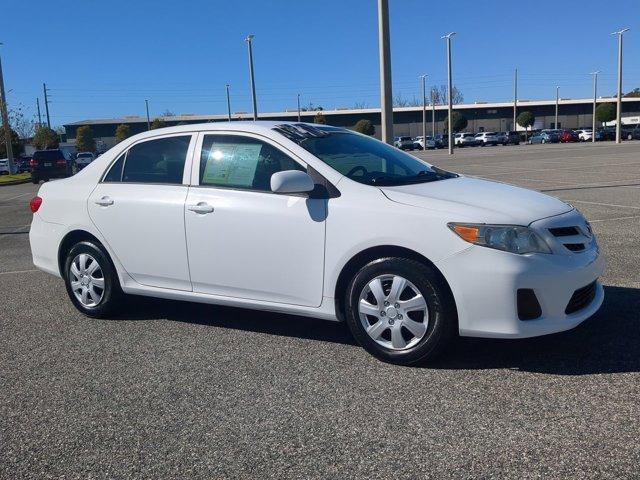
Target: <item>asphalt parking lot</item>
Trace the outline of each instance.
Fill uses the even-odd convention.
[[[605,304],[597,315],[572,331],[536,339],[512,341],[461,339],[430,368],[405,368],[382,364],[356,345],[344,325],[317,320],[229,308],[138,298],[130,299],[126,314],[110,320],[91,320],[78,314],[68,301],[62,281],[32,269],[27,233],[30,216],[27,203],[37,188],[30,184],[0,188],[0,477],[7,478],[497,478],[579,477],[630,478],[640,476],[640,273],[640,142],[613,144],[542,145],[461,149],[452,158],[444,151],[416,153],[443,168],[537,189],[571,202],[590,219],[608,263]]]

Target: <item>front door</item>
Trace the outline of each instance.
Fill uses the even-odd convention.
[[[186,203],[185,215],[189,264],[193,289],[197,292],[263,301],[309,306],[319,306],[322,300],[324,259],[325,221],[327,210],[327,199],[309,199],[307,195],[293,195],[273,194],[270,189],[270,176],[279,171],[295,169],[304,170],[304,166],[269,141],[251,135],[207,134],[202,137],[200,152],[196,152],[194,161],[200,160],[197,186],[190,187]]]
[[[183,182],[185,166],[193,134],[182,134],[157,138],[136,143],[114,163],[105,177],[88,198],[88,208],[91,219],[102,234],[111,250],[132,278],[142,285],[191,291],[185,238],[184,207],[189,187]]]

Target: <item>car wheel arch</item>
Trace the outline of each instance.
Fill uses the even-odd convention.
[[[67,255],[73,247],[75,245],[84,241],[92,242],[102,249],[104,253],[116,272],[117,272],[111,255],[100,240],[92,234],[85,230],[72,230],[65,235],[61,241],[58,250],[58,267],[61,275],[64,279],[65,274],[64,267]]]
[[[456,331],[458,319],[455,297],[448,282],[442,273],[434,263],[422,254],[408,248],[395,245],[381,245],[370,247],[357,253],[348,260],[342,268],[336,282],[334,296],[336,315],[340,321],[344,321],[344,313],[345,309],[344,300],[344,294],[351,279],[355,273],[368,263],[377,259],[393,257],[410,259],[420,262],[433,270],[440,279],[445,287],[456,312]]]

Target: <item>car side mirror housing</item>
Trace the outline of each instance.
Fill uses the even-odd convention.
[[[309,174],[305,172],[297,170],[287,170],[285,171],[277,172],[272,175],[270,181],[271,190],[275,193],[302,193],[314,191],[315,184]]]

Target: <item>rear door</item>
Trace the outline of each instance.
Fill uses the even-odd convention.
[[[194,145],[194,135],[189,132],[146,139],[133,145],[113,163],[103,179],[89,197],[88,208],[91,218],[122,265],[132,278],[143,285],[181,290],[191,290],[185,240],[184,205],[188,190],[185,172],[189,167]]]

